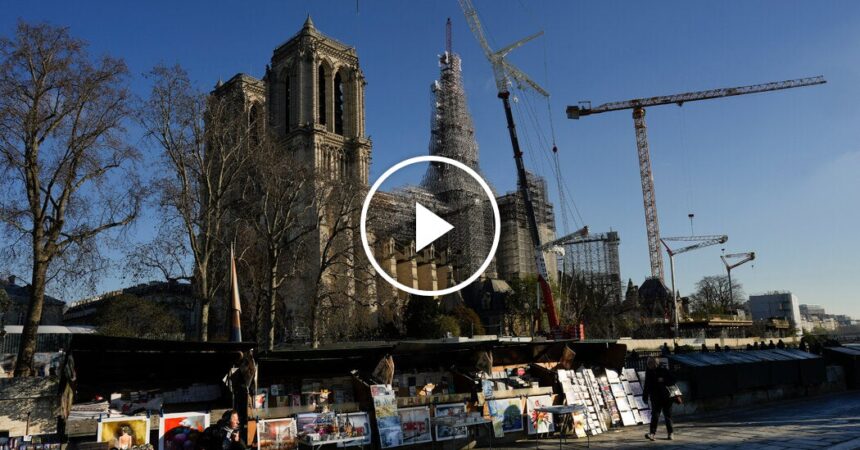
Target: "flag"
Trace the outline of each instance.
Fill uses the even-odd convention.
[[[237,274],[233,249],[231,244],[230,257],[231,276],[232,316],[231,321],[230,342],[242,342],[241,327],[241,308],[239,295]]]

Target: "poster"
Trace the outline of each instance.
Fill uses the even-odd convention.
[[[315,426],[316,420],[319,414],[315,413],[301,413],[296,416],[296,420],[297,430],[300,433],[313,433],[315,430]]]
[[[443,441],[468,437],[467,428],[465,427],[436,426],[436,441]],[[465,405],[460,403],[451,404],[437,405],[435,408],[435,412],[434,417],[454,416],[466,413],[465,412]]]
[[[158,450],[195,450],[201,448],[199,441],[203,432],[209,425],[210,421],[210,417],[208,413],[196,412],[189,412],[187,413],[171,413],[162,415],[159,420],[158,445]]]
[[[520,398],[508,398],[510,399],[493,400],[488,403],[489,413],[493,423],[494,433],[496,437],[503,437],[505,433],[521,431],[524,429],[522,405]]]
[[[264,388],[260,388],[256,390],[256,394],[254,397],[254,409],[268,409],[268,389]]]
[[[129,417],[105,418],[100,419],[97,426],[97,442],[105,442],[110,443],[110,448],[129,448],[149,443],[150,421],[148,417],[140,416],[131,416]]]
[[[638,382],[633,382],[629,383],[631,393],[637,396],[641,396],[643,392],[642,385]]]
[[[650,423],[651,419],[651,410],[649,409],[645,409],[643,410],[639,410],[639,413],[643,423],[647,424]]]
[[[355,413],[341,414],[338,415],[338,419],[344,426],[348,425],[352,430],[350,434],[355,437],[362,436],[365,438],[359,442],[338,443],[337,447],[354,446],[371,446],[372,442],[372,433],[369,418],[367,412],[353,412]]]
[[[537,396],[527,397],[528,427],[528,434],[542,433],[546,433],[554,431],[553,414],[546,412],[539,412],[535,409],[552,405],[552,399],[550,395]]]
[[[393,389],[387,385],[371,385],[371,396],[373,397],[375,414],[380,437],[380,444],[381,448],[389,448],[403,445],[403,431],[401,427],[400,416],[398,415],[396,399]]]
[[[429,442],[432,442],[432,433],[430,421],[430,411],[428,406],[397,409],[400,419],[404,445]]]
[[[298,447],[298,432],[296,420],[292,418],[281,418],[283,419],[260,420],[257,425],[257,441],[259,450],[290,450]]]
[[[576,411],[572,415],[574,426],[574,431],[575,435],[579,438],[586,437],[586,423],[587,419],[584,413],[580,411]]]

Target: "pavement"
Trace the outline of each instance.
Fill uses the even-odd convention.
[[[600,449],[706,449],[710,450],[731,449],[775,450],[780,449],[830,449],[837,450],[860,449],[860,390],[746,407],[741,410],[723,411],[713,414],[676,418],[674,422],[674,440],[668,440],[662,418],[658,429],[657,440],[653,442],[646,440],[644,435],[649,431],[647,425],[620,428],[591,438],[590,447]],[[505,444],[503,448],[527,449],[536,447],[535,441],[522,441],[512,444]],[[586,438],[569,440],[563,445],[563,449],[585,448]],[[552,450],[560,447],[557,439],[541,439],[540,449]]]

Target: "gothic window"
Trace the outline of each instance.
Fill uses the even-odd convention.
[[[291,79],[289,75],[287,75],[285,81],[285,117],[284,121],[285,131],[289,132],[290,128],[291,96]]]
[[[340,71],[339,70],[334,79],[334,99],[335,129],[335,133],[342,135],[344,134],[344,86]]]
[[[326,123],[326,78],[325,67],[320,64],[318,72],[318,123],[325,125]]]

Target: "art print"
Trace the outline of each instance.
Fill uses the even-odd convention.
[[[210,420],[210,414],[201,412],[189,412],[187,413],[171,413],[162,415],[159,420],[158,443],[159,450],[196,450],[202,448],[202,433],[209,426]]]

